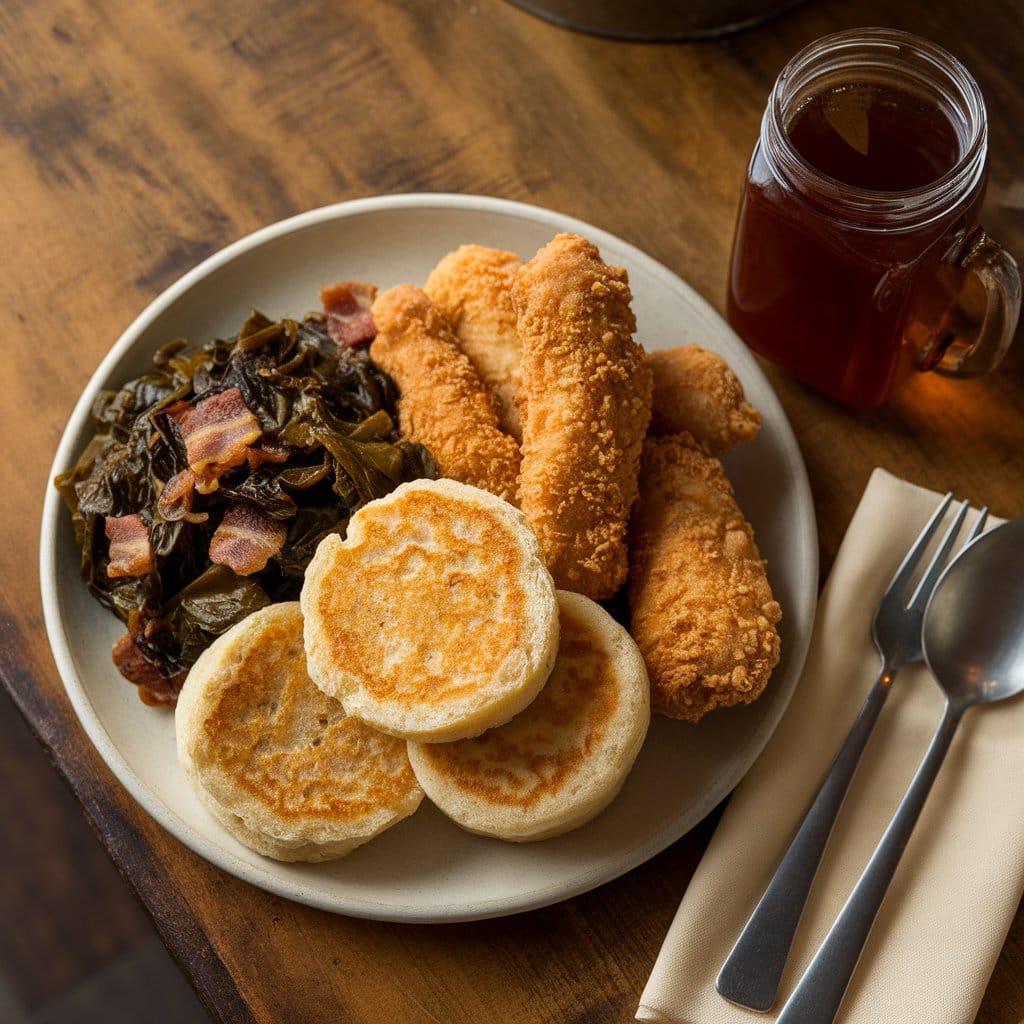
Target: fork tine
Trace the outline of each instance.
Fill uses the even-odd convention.
[[[913,608],[919,603],[923,606],[929,597],[946,565],[948,557],[956,542],[963,523],[970,508],[970,500],[964,500],[961,504],[959,511],[946,533],[930,564],[925,571],[908,604],[907,608]]]
[[[984,531],[989,512],[988,506],[983,506],[980,511],[965,542],[965,546],[975,540]]]
[[[903,593],[906,589],[915,570],[926,549],[929,542],[937,529],[953,499],[953,492],[947,492],[940,504],[924,527],[897,570],[888,587],[887,594]]]

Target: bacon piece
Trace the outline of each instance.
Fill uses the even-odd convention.
[[[167,481],[157,503],[157,511],[162,518],[168,521],[175,521],[185,518],[187,514],[191,512],[196,480],[195,475],[190,468],[186,468]]]
[[[250,472],[254,472],[266,463],[281,464],[287,461],[294,449],[280,442],[265,440],[258,445],[249,447],[246,453],[246,461]]]
[[[180,399],[160,410],[174,420],[178,420],[185,411],[191,407],[190,403],[186,400]]]
[[[147,527],[138,513],[117,517],[107,517],[104,524],[105,534],[110,543],[107,573],[108,578],[140,577],[152,572],[154,567],[154,557]]]
[[[245,462],[248,449],[262,434],[258,420],[245,404],[239,388],[232,388],[202,400],[182,412],[177,421],[186,449],[189,466],[195,475],[195,489],[204,494],[217,490],[220,475]]]
[[[196,487],[196,476],[190,468],[186,468],[167,481],[157,503],[157,513],[168,522],[183,520],[192,523],[205,522],[209,517],[207,512],[194,513],[191,511]]]
[[[111,653],[113,662],[124,678],[138,686],[140,699],[149,706],[164,706],[175,703],[184,681],[184,673],[171,677],[164,676],[159,668],[148,659],[136,643],[131,632],[126,632],[113,645]]]
[[[233,570],[237,575],[246,576],[263,570],[270,558],[280,550],[287,538],[287,530],[284,525],[247,504],[240,503],[229,506],[222,520],[210,540],[209,555],[211,562],[224,565]]]
[[[371,312],[371,307],[377,292],[376,286],[369,283],[352,281],[337,283],[322,289],[320,294],[326,315],[328,331],[332,339],[341,347],[350,347],[371,342],[378,333]]]

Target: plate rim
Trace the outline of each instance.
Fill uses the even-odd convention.
[[[804,460],[788,417],[760,367],[714,306],[681,277],[627,240],[581,219],[533,204],[486,195],[430,192],[365,197],[321,206],[258,228],[211,254],[164,289],[128,325],[92,372],[67,421],[47,478],[40,533],[40,587],[47,637],[63,688],[88,739],[120,783],[149,816],[197,855],[232,875],[282,897],[334,913],[389,922],[442,923],[489,919],[532,910],[583,894],[632,870],[686,834],[732,791],[760,755],[790,703],[806,657],[817,604],[818,542],[811,490]],[[611,871],[604,865],[596,865],[570,885],[556,884],[532,890],[527,898],[504,896],[478,899],[471,904],[396,907],[365,896],[339,899],[281,871],[282,864],[255,865],[214,844],[150,791],[104,727],[75,668],[59,607],[56,533],[64,504],[51,481],[73,459],[77,441],[96,395],[117,363],[133,346],[141,334],[170,306],[216,269],[275,239],[321,223],[388,211],[431,207],[502,214],[584,235],[601,248],[609,244],[628,253],[629,260],[685,296],[687,304],[731,333],[737,341],[735,360],[730,352],[730,363],[745,362],[744,373],[762,380],[779,446],[790,471],[796,505],[801,514],[799,561],[794,568],[794,595],[805,602],[803,635],[791,637],[787,689],[747,741],[748,763],[691,806],[680,829],[675,821],[617,861]]]

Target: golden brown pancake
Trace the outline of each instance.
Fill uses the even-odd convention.
[[[475,735],[514,716],[538,694],[550,671],[559,641],[555,590],[535,537],[522,514],[510,504],[480,489],[446,479],[413,481],[359,510],[350,520],[346,540],[331,535],[320,544],[308,568],[301,596],[310,675],[319,687],[342,702],[347,712],[392,735],[435,743]]]
[[[512,841],[539,840],[574,829],[595,817],[618,793],[642,745],[650,719],[649,684],[642,657],[626,630],[598,605],[581,595],[559,590],[561,637],[558,657],[545,687],[534,701],[512,720],[473,739],[441,744],[409,743],[409,759],[427,795],[442,811],[467,830]]]
[[[342,856],[416,810],[423,794],[410,769],[404,744],[346,715],[341,705],[321,692],[308,677],[303,646],[301,610],[297,601],[266,607],[237,624],[202,654],[186,679],[175,711],[179,759],[202,804],[239,840],[264,855],[283,860],[319,861]]]

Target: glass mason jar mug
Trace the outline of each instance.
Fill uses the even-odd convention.
[[[977,376],[995,367],[1011,343],[1020,308],[1020,280],[1015,262],[977,223],[986,181],[987,119],[981,92],[966,68],[940,47],[902,32],[874,28],[835,33],[805,47],[782,71],[769,98],[741,200],[731,266],[727,308],[729,321],[750,347],[812,386],[858,408],[882,405],[914,371],[933,369],[952,376]]]

